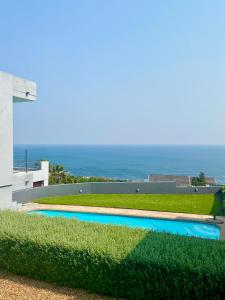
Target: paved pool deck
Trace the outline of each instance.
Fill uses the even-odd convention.
[[[26,212],[34,210],[56,210],[76,212],[80,212],[95,213],[104,214],[119,215],[128,216],[143,217],[156,218],[174,220],[200,221],[202,222],[213,223],[213,218],[211,215],[191,214],[186,213],[164,212],[160,211],[138,210],[134,209],[116,208],[97,207],[83,206],[58,205],[40,204],[31,202],[25,204],[21,207],[20,211]],[[221,220],[221,224],[215,224],[220,227],[221,232],[220,239],[225,241],[225,217],[217,217],[217,220]]]
[[[76,212],[82,212],[97,213],[104,214],[121,215],[141,217],[147,217],[167,219],[173,219],[171,220],[180,219],[201,221],[205,221],[209,219],[213,219],[214,218],[210,215],[191,214],[183,213],[164,212],[158,211],[138,210],[134,209],[114,208],[99,207],[81,206],[59,205],[40,204],[36,203],[28,203],[23,205],[21,209],[22,211],[39,210],[56,210]]]

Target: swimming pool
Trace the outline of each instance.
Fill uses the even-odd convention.
[[[219,227],[210,224],[192,221],[169,220],[161,219],[140,217],[126,216],[105,214],[74,212],[54,210],[35,210],[28,213],[29,214],[37,214],[44,215],[50,217],[62,217],[76,219],[83,221],[90,222],[95,222],[103,224],[108,224],[138,228],[146,229],[161,232],[165,232],[182,235],[188,236],[192,236],[210,239],[220,239],[220,231]]]

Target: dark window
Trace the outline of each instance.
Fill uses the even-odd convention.
[[[36,181],[38,182],[33,182],[33,188],[35,188],[40,187],[44,185],[44,181]]]

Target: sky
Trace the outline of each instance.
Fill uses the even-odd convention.
[[[36,81],[38,89],[38,100],[34,103],[24,103],[14,104],[14,144],[225,144],[225,0],[219,0],[108,0],[72,0],[0,1],[0,70]]]

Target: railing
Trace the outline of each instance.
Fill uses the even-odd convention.
[[[21,159],[16,159],[18,160],[14,160],[14,168],[13,166],[14,172],[24,172],[40,170],[41,169],[41,165],[39,161],[28,161]]]

